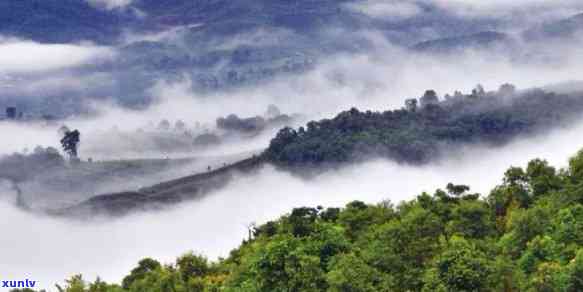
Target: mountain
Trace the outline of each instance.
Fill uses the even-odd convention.
[[[173,0],[169,1],[135,0],[127,6],[110,10],[90,5],[83,0],[10,0],[0,3],[0,35],[48,43],[77,43],[85,41],[107,46],[117,53],[114,59],[72,69],[67,73],[83,80],[103,79],[107,81],[95,85],[90,83],[82,88],[42,90],[32,93],[0,92],[0,103],[16,104],[32,113],[50,113],[61,117],[87,112],[86,99],[108,99],[112,97],[123,106],[140,108],[149,105],[152,99],[149,89],[159,81],[174,81],[186,79],[191,82],[194,91],[212,91],[257,85],[279,76],[300,74],[314,68],[320,61],[334,54],[367,52],[375,43],[363,32],[376,31],[396,45],[408,46],[426,39],[426,31],[432,31],[439,35],[451,36],[475,33],[498,25],[496,19],[470,20],[420,1],[420,12],[406,19],[376,17],[353,8],[364,3],[357,0],[256,0]],[[15,76],[31,83],[40,82],[44,84],[46,76],[31,75]]]
[[[174,263],[163,265],[155,259],[145,258],[117,284],[108,284],[99,279],[87,284],[80,275],[71,277],[62,291],[140,292],[145,291],[193,291],[184,287],[194,287],[199,291],[510,291],[581,291],[583,274],[583,197],[580,191],[583,181],[583,149],[571,158],[567,167],[559,170],[542,159],[531,160],[526,168],[511,167],[505,172],[503,181],[488,194],[471,193],[469,186],[449,183],[444,190],[438,189],[432,194],[424,192],[411,201],[401,202],[396,206],[387,201],[377,204],[366,204],[360,201],[349,202],[344,208],[304,207],[295,208],[280,218],[260,225],[249,227],[249,236],[225,258],[211,261],[203,255],[190,252],[179,256]]]
[[[223,167],[203,173],[198,174],[164,182],[132,192],[125,192],[101,195],[95,196],[85,201],[66,208],[49,210],[48,214],[56,216],[61,216],[79,218],[93,218],[100,215],[115,216],[123,216],[141,210],[149,210],[162,209],[182,202],[200,199],[212,192],[225,186],[238,174],[243,173],[249,174],[257,170],[262,166],[264,161],[259,157],[252,157]]]
[[[101,195],[64,209],[51,211],[55,215],[74,217],[82,217],[105,214],[118,216],[145,209],[156,209],[190,200],[201,198],[229,184],[235,174],[256,171],[266,164],[273,164],[283,170],[304,176],[325,171],[329,167],[336,167],[380,157],[414,165],[437,161],[446,155],[453,154],[463,146],[481,144],[498,147],[523,136],[540,134],[551,129],[567,127],[583,112],[583,93],[557,94],[537,89],[517,93],[512,85],[507,84],[496,92],[484,92],[477,88],[472,94],[464,95],[459,92],[440,102],[434,92],[428,90],[420,101],[409,99],[404,109],[381,112],[364,112],[354,109],[340,113],[335,118],[309,122],[305,128],[301,127],[297,130],[286,127],[279,132],[262,155],[244,160],[215,170],[166,182],[136,191]]]
[[[379,37],[397,46],[417,52],[433,53],[458,52],[468,48],[486,50],[494,48],[522,52],[514,60],[536,59],[537,52],[529,53],[527,48],[517,49],[511,37],[504,32],[504,21],[495,17],[467,18],[425,1],[413,1],[417,8],[416,13],[404,18],[393,16],[381,17],[361,9],[369,2],[357,0],[256,0],[173,0],[169,1],[133,0],[128,6],[108,10],[81,0],[11,0],[0,3],[0,35],[48,43],[77,43],[85,41],[109,47],[115,54],[114,58],[62,71],[43,74],[22,74],[15,76],[0,76],[4,80],[21,80],[0,90],[0,103],[17,105],[25,111],[40,116],[49,113],[53,116],[63,117],[90,112],[86,99],[100,100],[113,98],[120,105],[132,108],[145,108],[155,99],[150,90],[159,81],[188,81],[196,92],[214,92],[249,86],[257,86],[278,77],[303,74],[317,67],[322,61],[337,54],[367,53],[377,45],[375,39]],[[54,79],[66,79],[72,76],[83,86],[30,91],[6,90],[12,88],[20,88],[24,84],[54,84]],[[560,31],[566,34],[579,27],[581,15],[546,25],[544,31]]]
[[[456,146],[483,143],[493,146],[503,145],[519,136],[542,132],[552,128],[566,126],[583,112],[583,93],[559,94],[535,89],[517,93],[512,85],[503,85],[498,92],[486,92],[480,87],[473,90],[472,94],[464,95],[459,92],[440,101],[434,91],[429,90],[419,99],[408,99],[403,109],[383,112],[362,112],[354,108],[341,113],[332,119],[313,121],[298,129],[283,128],[272,141],[265,154],[274,163],[285,166],[331,165],[357,161],[375,156],[379,156],[406,163],[420,164],[436,160],[446,153],[455,153]]]

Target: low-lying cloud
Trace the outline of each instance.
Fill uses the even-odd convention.
[[[307,206],[341,206],[354,199],[372,203],[387,199],[395,203],[412,198],[424,190],[430,192],[451,182],[469,184],[473,190],[486,194],[496,184],[500,183],[504,171],[511,165],[524,166],[530,158],[540,157],[547,158],[553,165],[564,166],[568,157],[583,146],[583,138],[579,134],[583,128],[582,124],[567,130],[556,130],[549,135],[524,139],[502,148],[470,147],[442,161],[423,167],[405,166],[382,160],[367,163],[324,174],[309,181],[305,181],[284,172],[279,172],[268,166],[256,175],[240,177],[225,189],[221,190],[204,199],[161,212],[138,214],[120,219],[91,222],[68,222],[24,213],[7,204],[0,205],[3,218],[0,222],[0,227],[10,234],[1,238],[0,243],[4,248],[0,250],[0,271],[5,278],[26,277],[40,281],[42,287],[50,287],[54,282],[77,273],[82,273],[89,279],[93,279],[98,275],[108,281],[118,281],[134,267],[139,259],[149,256],[170,263],[175,257],[188,250],[203,253],[213,258],[228,255],[229,250],[236,247],[247,234],[247,226],[253,222],[262,223],[276,218],[294,207]],[[4,198],[14,192],[9,188],[2,191]]]
[[[120,219],[97,222],[72,222],[24,213],[13,206],[15,190],[9,182],[0,182],[1,214],[0,226],[10,234],[0,238],[0,273],[5,278],[25,278],[40,280],[43,287],[51,287],[54,282],[81,272],[91,280],[98,275],[109,281],[118,281],[143,257],[150,256],[168,262],[189,249],[214,257],[224,256],[246,236],[248,224],[274,219],[293,208],[306,205],[341,206],[356,198],[372,203],[387,199],[397,202],[411,198],[423,191],[431,191],[450,182],[469,184],[476,191],[486,193],[499,182],[505,169],[511,165],[524,165],[531,158],[542,157],[557,165],[565,165],[567,158],[583,146],[582,124],[569,129],[557,130],[548,135],[522,139],[502,148],[467,147],[444,160],[422,167],[406,166],[380,160],[345,168],[305,181],[267,166],[257,175],[240,177],[226,188],[200,201],[188,203],[164,212],[134,215]],[[505,82],[515,83],[519,88],[537,87],[579,78],[583,62],[578,51],[580,43],[538,45],[523,48],[526,53],[516,56],[495,51],[469,50],[453,55],[415,54],[389,44],[377,31],[360,31],[375,47],[366,53],[333,55],[321,60],[313,70],[298,76],[284,76],[259,86],[212,93],[193,92],[191,81],[186,77],[179,82],[160,80],[149,92],[156,102],[144,111],[128,110],[113,103],[94,104],[98,117],[72,117],[63,122],[73,129],[80,129],[82,134],[81,154],[83,159],[96,153],[83,152],[96,143],[116,158],[126,158],[128,153],[120,153],[118,141],[91,137],[92,133],[115,128],[125,131],[133,131],[151,122],[156,123],[163,119],[182,120],[190,126],[197,122],[212,126],[217,118],[233,113],[245,117],[263,114],[269,104],[276,104],[283,113],[301,113],[312,119],[330,117],[353,106],[363,109],[382,110],[400,108],[406,98],[418,97],[427,89],[434,89],[441,95],[458,90],[468,92],[479,82],[492,91]],[[30,94],[52,88],[83,88],[85,84],[109,83],[107,74],[74,81],[76,76],[66,70],[116,55],[110,48],[82,44],[48,45],[28,41],[3,39],[0,43],[0,79],[24,87],[25,81],[13,79],[13,75],[39,76],[51,74],[31,84]],[[553,4],[556,13],[572,13],[582,5],[577,0],[546,1],[541,0],[511,2],[499,0],[489,2],[426,0],[464,16],[504,14],[522,7],[537,10]],[[0,132],[10,137],[0,144],[0,155],[40,145],[57,147],[60,136],[56,133],[60,124],[52,125],[1,122]],[[409,2],[367,0],[354,9],[380,17],[407,17],[420,12]],[[267,133],[249,141],[216,148],[212,154],[231,154],[263,149],[274,133]],[[125,6],[127,1],[97,1],[109,9]],[[154,35],[140,40],[173,38],[174,30],[168,34]],[[242,43],[224,43],[227,49]]]
[[[184,121],[191,128],[198,122],[205,128],[212,129],[217,118],[233,114],[243,117],[263,115],[269,104],[275,104],[286,114],[301,113],[308,119],[330,118],[341,111],[356,107],[362,110],[385,110],[401,108],[405,99],[421,96],[426,89],[435,89],[441,96],[459,90],[469,93],[479,82],[488,90],[495,90],[503,83],[513,83],[521,89],[536,87],[578,79],[583,63],[577,50],[581,43],[575,41],[569,44],[525,45],[521,55],[516,56],[494,50],[490,51],[470,49],[451,55],[415,54],[389,44],[377,32],[363,32],[376,47],[367,53],[334,55],[320,61],[314,70],[295,76],[282,76],[257,86],[207,93],[193,92],[191,81],[186,76],[180,81],[160,81],[147,93],[155,99],[152,105],[142,110],[129,110],[110,102],[86,102],[98,115],[92,118],[74,117],[62,122],[72,128],[79,128],[83,134],[82,144],[92,140],[91,133],[115,128],[126,131],[135,131],[149,124],[157,124],[163,119]],[[12,82],[20,85],[12,88],[3,88],[4,92],[19,90],[32,94],[37,93],[57,92],[59,88],[85,89],[99,87],[113,86],[111,76],[105,73],[75,76],[65,72],[41,78],[33,82],[25,80]],[[6,132],[17,131],[24,133],[44,133],[31,140],[28,135],[16,135],[0,147],[0,154],[19,151],[26,147],[31,148],[38,142],[44,146],[58,146],[57,125],[50,127],[29,127],[24,124],[0,124],[0,129]],[[267,146],[273,132],[269,132],[243,147],[240,152],[258,150]],[[114,156],[119,156],[115,141],[100,141],[101,149],[107,149]],[[228,153],[234,153],[239,147],[235,144]]]
[[[112,50],[106,47],[102,47],[86,44],[42,44],[31,41],[14,39],[0,38],[0,75],[15,73],[34,73],[65,69],[85,64],[98,62],[99,60],[110,58],[115,54]]]

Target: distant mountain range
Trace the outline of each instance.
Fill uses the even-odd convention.
[[[16,104],[28,111],[47,112],[60,116],[73,114],[62,112],[64,102],[76,112],[83,112],[84,99],[79,97],[105,98],[114,97],[120,104],[132,107],[148,105],[152,97],[148,91],[158,80],[176,81],[186,77],[190,80],[194,91],[211,91],[256,84],[284,74],[296,74],[312,69],[325,57],[339,53],[365,52],[376,44],[362,32],[374,30],[393,44],[425,53],[448,53],[470,48],[481,49],[512,44],[513,37],[504,32],[503,21],[494,17],[467,18],[422,1],[415,1],[420,11],[406,18],[374,16],[352,7],[367,4],[360,0],[167,0],[136,0],[126,7],[115,9],[102,9],[81,0],[8,0],[0,2],[0,35],[32,40],[43,43],[76,43],[87,41],[111,47],[118,53],[116,58],[105,63],[89,65],[74,69],[73,76],[92,80],[97,76],[106,76],[109,83],[59,91],[26,93],[5,93],[0,87],[0,104]],[[560,21],[542,24],[534,28],[525,28],[523,35],[531,39],[562,36],[571,37],[582,27],[583,14]]]
[[[102,43],[115,43],[122,35],[123,31],[146,32],[155,32],[174,27],[196,24],[206,24],[203,30],[208,35],[216,37],[235,34],[259,27],[266,28],[286,28],[295,32],[309,34],[325,28],[367,29],[378,28],[391,32],[407,31],[409,33],[431,27],[437,32],[464,33],[478,30],[484,23],[466,20],[425,4],[424,12],[408,19],[381,19],[372,17],[349,8],[346,4],[363,2],[356,0],[299,0],[295,1],[275,0],[199,0],[195,1],[179,0],[158,1],[152,0],[136,0],[128,7],[113,10],[99,9],[81,0],[9,0],[0,3],[0,34],[16,36],[43,42],[63,43],[87,40]]]

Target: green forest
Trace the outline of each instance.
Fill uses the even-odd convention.
[[[210,262],[205,256],[190,252],[178,257],[174,263],[162,263],[150,258],[142,259],[119,284],[106,283],[100,280],[86,281],[80,274],[69,278],[57,290],[69,292],[161,292],[236,291],[506,291],[583,291],[583,149],[571,158],[566,168],[558,169],[539,159],[530,160],[526,168],[511,167],[504,173],[502,182],[485,195],[470,192],[469,186],[450,183],[432,194],[422,193],[413,200],[396,204],[386,201],[372,206],[356,200],[341,208],[305,207],[296,209],[276,220],[251,229],[250,236],[226,258]],[[33,290],[12,290],[20,292]]]
[[[583,113],[583,93],[558,94],[540,89],[517,91],[513,85],[505,84],[496,91],[487,92],[479,85],[469,95],[458,92],[440,98],[434,90],[428,90],[420,99],[407,99],[402,109],[381,112],[361,111],[355,108],[341,113],[334,118],[310,122],[296,130],[288,127],[281,130],[271,142],[264,154],[272,163],[281,166],[296,166],[334,164],[380,156],[406,163],[419,164],[433,160],[443,153],[443,149],[453,150],[457,146],[473,143],[484,143],[492,145],[499,145],[510,141],[520,135],[539,133],[543,130],[571,124],[573,118]]]

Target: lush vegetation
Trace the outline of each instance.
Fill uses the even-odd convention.
[[[357,201],[351,202],[344,208],[298,208],[277,220],[251,229],[250,238],[225,259],[210,263],[204,256],[188,253],[178,258],[175,263],[164,265],[153,259],[144,259],[124,278],[121,285],[104,283],[100,280],[90,283],[77,276],[71,277],[59,291],[73,292],[222,291],[583,291],[583,149],[571,159],[567,168],[558,170],[541,159],[532,160],[526,168],[512,167],[506,171],[503,181],[486,196],[470,193],[468,186],[448,184],[445,190],[438,190],[433,194],[423,193],[414,200],[395,206],[388,201],[373,206]]]
[[[570,123],[572,117],[583,112],[583,99],[580,94],[566,95],[551,93],[536,89],[517,93],[512,85],[505,84],[497,92],[486,92],[480,85],[468,96],[457,91],[453,96],[447,95],[440,101],[435,91],[429,90],[419,99],[408,99],[403,109],[381,112],[362,112],[354,108],[341,113],[334,118],[311,122],[297,130],[290,128],[283,128],[272,141],[265,154],[274,163],[285,166],[345,162],[372,155],[387,157],[401,162],[420,163],[426,162],[443,153],[442,149],[469,143],[485,143],[498,144],[507,142],[518,135],[527,134],[557,126]]]

